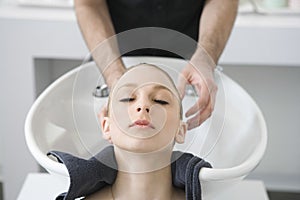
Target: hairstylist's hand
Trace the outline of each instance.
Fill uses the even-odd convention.
[[[105,116],[106,118],[108,115],[108,111],[107,104],[104,104],[100,109],[99,114],[98,112],[98,117],[100,124],[103,120]]]
[[[184,98],[186,85],[189,84],[193,85],[195,89],[197,94],[199,97],[197,101],[185,114],[186,118],[190,117],[187,122],[188,124],[188,131],[198,126],[204,122],[204,121],[210,117],[214,109],[215,101],[217,90],[217,86],[214,80],[214,71],[215,65],[213,61],[208,55],[205,51],[200,49],[196,51],[188,65],[183,69],[180,76],[178,85],[178,89],[180,93],[182,98]]]

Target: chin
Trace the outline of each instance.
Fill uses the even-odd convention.
[[[123,149],[130,152],[135,153],[150,153],[154,151],[156,151],[156,147],[154,147],[153,143],[141,140],[142,139],[134,139],[134,142],[131,138],[131,141],[124,145],[123,144],[123,148],[121,147]]]
[[[125,133],[122,131],[116,132],[118,131],[112,131],[115,133],[112,138],[112,141],[114,145],[123,150],[126,151],[134,153],[151,153],[163,151],[166,149],[169,151],[169,150],[173,150],[174,142],[174,137],[176,136],[168,134],[168,132],[164,131],[153,133],[153,131],[139,131],[143,133],[136,134],[133,129],[129,132]]]
[[[130,141],[124,142],[123,143],[123,144],[118,145],[118,147],[126,151],[134,153],[155,153],[165,151],[171,151],[173,150],[174,142],[173,140],[163,144],[164,143],[159,143],[154,140],[149,139],[132,139],[131,137]]]

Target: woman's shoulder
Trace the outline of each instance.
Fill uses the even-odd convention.
[[[84,199],[89,200],[97,200],[102,199],[109,200],[113,200],[111,193],[111,186],[107,186],[105,187],[91,195],[88,196]]]

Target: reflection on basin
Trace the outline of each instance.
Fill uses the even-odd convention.
[[[199,175],[204,199],[212,199],[226,189],[244,178],[258,165],[265,151],[267,142],[267,133],[265,121],[259,108],[250,96],[235,82],[221,72],[216,72],[216,81],[218,85],[218,93],[214,112],[210,119],[197,128],[188,132],[186,142],[180,145],[176,145],[175,149],[191,152],[207,160],[213,165],[214,169],[203,168]],[[68,173],[66,167],[46,156],[47,152],[51,150],[64,151],[83,158],[88,158],[97,153],[109,144],[102,139],[101,132],[97,119],[97,114],[101,106],[106,102],[107,98],[96,98],[92,94],[96,86],[103,84],[103,80],[94,62],[89,62],[69,72],[57,80],[42,93],[33,105],[27,117],[25,126],[26,142],[31,152],[39,164],[45,168],[49,173],[59,176],[62,180],[68,181]],[[124,61],[127,66],[146,62],[158,65],[168,72],[175,81],[183,67],[188,63],[184,60],[158,57],[125,57]],[[183,101],[184,113],[195,101],[196,96],[187,95]]]

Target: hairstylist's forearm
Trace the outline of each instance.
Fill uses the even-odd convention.
[[[115,33],[110,17],[105,0],[75,0],[74,2],[77,19],[82,33],[89,49],[92,51],[99,43],[108,38],[114,35]]]
[[[199,42],[204,48],[212,58],[216,65],[224,49],[230,35],[237,14],[238,4],[239,0],[207,0],[203,10],[201,17],[199,35]]]
[[[117,43],[117,40],[111,39],[107,42],[101,43],[115,34],[115,33],[108,9],[107,7],[106,0],[75,0],[74,2],[77,19],[79,25],[83,36],[87,45],[89,49],[92,53],[94,59],[105,78],[108,85],[112,87],[117,78],[118,78],[123,74],[124,70],[124,66],[122,61],[119,57],[119,51]],[[103,57],[107,57],[111,58],[110,60],[114,60],[113,58],[119,58],[112,63],[106,63],[110,65],[108,68],[106,64],[103,64]],[[97,48],[99,44],[105,44],[105,47]],[[107,51],[101,51],[105,49]],[[96,56],[100,54],[100,56]]]

